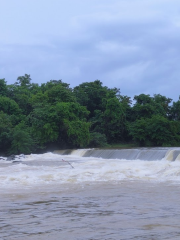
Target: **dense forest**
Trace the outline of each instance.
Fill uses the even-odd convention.
[[[50,80],[49,82],[41,84],[31,83],[30,75],[26,74],[24,76],[20,76],[14,84],[8,85],[4,79],[0,79],[0,153],[5,155],[22,153],[26,154],[56,149],[67,148],[102,147],[117,143],[134,143],[140,146],[180,146],[180,99],[176,102],[172,102],[172,99],[166,97],[159,94],[153,96],[142,94],[135,96],[133,100],[127,96],[121,95],[119,88],[109,88],[103,85],[101,81],[97,80],[93,82],[85,82],[73,88],[69,88],[69,84],[62,82],[62,80]]]

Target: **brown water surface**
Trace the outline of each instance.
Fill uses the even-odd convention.
[[[113,240],[117,239],[128,240],[141,240],[145,239],[150,240],[167,239],[176,240],[180,240],[180,206],[179,202],[180,190],[180,186],[167,183],[157,183],[138,181],[124,181],[117,183],[100,182],[77,184],[54,184],[26,189],[6,190],[1,191],[0,208],[0,240],[50,240],[55,240],[59,239],[64,240],[70,239],[77,240]]]

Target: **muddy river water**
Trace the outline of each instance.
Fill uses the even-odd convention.
[[[137,240],[180,239],[180,206],[179,202],[180,190],[180,161],[169,161],[165,159],[155,161],[116,159],[107,159],[92,157],[84,157],[76,155],[62,155],[50,153],[34,155],[26,156],[18,162],[0,160],[0,240],[49,240],[64,239],[83,240],[113,240],[118,239]]]

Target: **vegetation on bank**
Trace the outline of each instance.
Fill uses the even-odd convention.
[[[8,85],[4,79],[0,79],[0,154],[27,154],[31,153],[64,148],[110,147],[119,146],[126,146],[124,145],[115,145],[129,143],[133,146],[180,146],[180,100],[173,102],[170,98],[157,94],[153,96],[142,94],[134,96],[133,103],[130,97],[121,95],[120,90],[116,88],[109,88],[105,86],[98,80],[83,83],[73,88],[69,88],[69,84],[65,83],[60,80],[50,80],[49,82],[41,84],[31,83],[30,75],[26,74],[24,76],[20,76],[14,84]]]
[[[140,146],[138,144],[134,143],[112,143],[114,144],[109,144],[105,147],[101,147],[101,149],[130,149],[137,148]]]

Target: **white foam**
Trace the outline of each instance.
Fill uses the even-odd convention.
[[[94,182],[111,181],[116,182],[124,180],[131,181],[141,180],[142,181],[167,181],[180,182],[180,161],[171,162],[166,160],[156,161],[147,161],[137,160],[135,161],[119,159],[104,159],[89,157],[82,157],[70,155],[61,155],[50,153],[44,154],[34,154],[26,156],[21,163],[0,166],[0,180],[1,184],[0,188],[11,188],[34,187],[37,185],[56,184]],[[74,168],[72,168],[67,162],[71,163]],[[62,162],[62,158],[66,161],[66,162]]]

